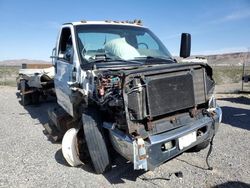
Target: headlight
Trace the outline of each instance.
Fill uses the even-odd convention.
[[[208,103],[208,108],[216,108],[217,106],[216,98],[215,98],[213,94]]]
[[[206,109],[210,112],[214,112],[218,115],[219,119],[219,123],[221,123],[222,119],[222,111],[218,104],[217,103],[216,98],[214,96],[213,94],[208,103],[208,109]]]

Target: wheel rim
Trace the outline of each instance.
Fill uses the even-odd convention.
[[[78,166],[84,163],[79,159],[79,152],[77,138],[77,134],[79,130],[74,128],[70,128],[65,134],[62,141],[62,152],[65,159],[70,166]]]

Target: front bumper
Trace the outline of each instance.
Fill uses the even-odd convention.
[[[142,143],[138,144],[140,140],[136,140],[120,131],[112,126],[112,124],[104,123],[104,127],[108,129],[110,133],[110,138],[115,149],[119,153],[124,157],[134,163],[134,169],[138,169],[151,170],[174,157],[195,146],[205,141],[210,139],[217,132],[220,121],[221,123],[222,112],[220,107],[216,105],[216,108],[212,109],[213,113],[213,117],[206,116],[194,122],[176,129],[159,134],[155,135],[152,135]],[[202,130],[203,134],[196,137],[196,141],[192,143],[186,147],[182,148],[179,147],[179,138],[193,132],[197,131]],[[162,149],[163,144],[171,142],[173,146],[169,149],[165,150]]]
[[[184,126],[158,135],[154,135],[149,138],[150,142],[145,142],[148,155],[147,164],[149,170],[153,170],[156,167],[168,160],[195,146],[207,140],[211,139],[213,135],[217,132],[219,124],[219,116],[215,115],[213,118],[207,117],[200,119],[189,125]],[[204,131],[202,135],[197,137],[196,141],[184,148],[180,148],[179,145],[179,138],[189,134],[189,133],[196,132],[196,134],[198,130],[202,130]],[[167,150],[162,150],[162,146],[166,143],[170,142],[170,140],[173,144],[173,147],[171,149]],[[215,119],[215,124],[214,122]]]

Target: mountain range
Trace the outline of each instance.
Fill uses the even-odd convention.
[[[245,62],[247,62],[249,65],[250,67],[250,52],[237,52],[235,53],[218,54],[214,55],[197,55],[189,57],[189,58],[202,57],[207,58],[208,62],[208,64],[215,65],[213,66],[219,65],[217,66],[223,65],[221,66],[230,65],[240,66]],[[8,60],[0,61],[0,66],[20,66],[25,63],[28,64],[51,64],[51,62],[50,61],[38,60],[20,59],[16,59],[12,60]],[[175,57],[178,59],[179,59],[179,57]]]

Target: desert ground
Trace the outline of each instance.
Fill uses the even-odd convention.
[[[207,170],[205,159],[208,151],[208,148],[197,153],[185,153],[172,160],[165,163],[153,171],[146,172],[133,170],[133,165],[118,155],[114,156],[112,170],[102,175],[96,175],[92,170],[90,164],[86,164],[77,168],[68,166],[62,155],[61,147],[60,143],[55,144],[51,143],[43,133],[44,129],[42,125],[48,121],[47,108],[56,105],[54,98],[37,106],[31,106],[23,107],[19,102],[16,88],[8,86],[0,86],[0,169],[0,187],[107,187],[197,187],[250,187],[250,94],[217,94],[218,101],[222,108],[223,112],[223,119],[218,132],[214,140],[214,148],[209,160],[214,169],[211,171]],[[177,176],[181,172],[183,177]],[[217,87],[217,91],[222,89]]]

